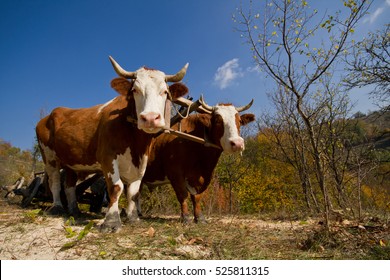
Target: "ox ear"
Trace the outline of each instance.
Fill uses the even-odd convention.
[[[174,100],[182,96],[183,96],[188,93],[189,89],[182,83],[175,83],[169,86],[169,90],[171,94],[173,100]]]
[[[247,125],[249,123],[254,121],[255,119],[255,115],[253,114],[244,114],[240,116],[240,124],[243,126]]]
[[[124,96],[126,96],[132,88],[132,82],[131,82],[124,78],[116,78],[111,81],[111,87],[117,91],[120,94]]]

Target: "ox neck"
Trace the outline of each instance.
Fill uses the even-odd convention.
[[[208,132],[208,128],[206,127],[204,127],[204,135],[203,137],[205,141],[205,144],[203,144],[207,147],[212,147],[218,149],[222,151],[222,147],[219,147],[221,146],[217,143],[213,143],[215,142],[210,139],[210,136]]]

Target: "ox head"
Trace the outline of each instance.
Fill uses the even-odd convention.
[[[118,91],[121,94],[134,99],[137,119],[137,127],[148,133],[156,133],[166,126],[165,111],[167,98],[173,100],[188,93],[188,88],[183,84],[177,82],[181,81],[184,77],[188,67],[188,63],[178,72],[173,75],[167,75],[159,70],[149,69],[145,67],[141,68],[134,72],[125,71],[110,55],[110,60],[116,72],[121,78],[114,79],[111,83],[112,87]],[[168,86],[167,82],[175,82],[173,85]]]
[[[240,127],[249,123],[255,120],[254,114],[246,114],[240,115],[239,113],[249,109],[253,103],[253,98],[250,103],[245,106],[239,107],[235,107],[230,104],[223,104],[215,106],[206,105],[202,95],[199,100],[203,108],[211,113],[210,123],[206,126],[210,128],[209,136],[213,142],[221,146],[224,152],[230,153],[237,152],[241,152],[245,149],[244,140],[240,135]]]

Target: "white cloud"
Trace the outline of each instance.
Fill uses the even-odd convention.
[[[380,7],[376,9],[374,13],[371,14],[363,20],[363,23],[367,23],[369,22],[370,24],[374,23],[379,16],[379,15],[383,13],[384,9],[383,7]],[[389,4],[390,0],[386,0],[386,3]]]
[[[261,68],[260,70],[259,66],[255,65],[256,66],[250,66],[246,68],[246,71],[250,73],[254,72],[259,73],[261,73]]]
[[[387,5],[389,5],[390,7],[390,0],[386,0]]]
[[[218,68],[216,73],[214,77],[214,81],[220,89],[224,89],[232,84],[235,79],[243,76],[243,72],[239,66],[239,61],[238,57],[228,61]]]

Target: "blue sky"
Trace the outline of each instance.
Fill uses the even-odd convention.
[[[191,63],[184,81],[190,89],[190,95],[198,98],[202,92],[207,102],[212,105],[218,102],[231,102],[236,105],[245,105],[254,97],[255,103],[251,111],[257,114],[268,108],[266,92],[274,87],[273,81],[250,69],[254,67],[248,47],[234,30],[235,26],[231,16],[240,4],[241,0],[151,0],[147,1],[119,0],[110,1],[74,0],[63,1],[17,0],[0,0],[0,139],[7,141],[22,149],[30,149],[34,142],[34,129],[43,112],[47,114],[55,107],[62,106],[76,108],[87,107],[106,102],[117,95],[110,87],[110,80],[116,76],[108,59],[111,54],[125,69],[133,71],[144,65],[161,70],[170,74],[176,72],[186,63]],[[364,19],[361,29],[363,33],[380,28],[387,21],[390,10],[390,0],[375,0],[371,8],[371,14]],[[308,1],[321,12],[328,7],[342,6],[340,0],[329,0],[327,1]],[[374,108],[365,98],[361,90],[354,97],[358,102],[356,110],[366,111]]]

